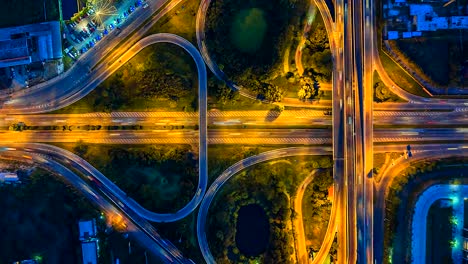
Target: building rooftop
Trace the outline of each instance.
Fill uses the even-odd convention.
[[[54,21],[50,22],[47,22],[0,29],[0,67],[12,66],[22,64],[31,63],[31,57],[35,57],[30,52],[38,53],[36,57],[40,60],[56,59],[62,57],[62,49],[60,25],[58,21]],[[38,47],[33,51],[31,51],[30,46]]]
[[[97,245],[96,241],[92,241],[90,242],[82,242],[81,247],[82,245],[82,252],[83,264],[97,264]]]
[[[19,179],[16,173],[4,172],[2,173],[0,173],[0,182],[17,182]]]
[[[95,219],[91,219],[93,220],[85,221],[80,221],[79,224],[79,237],[81,241],[86,240],[90,238],[95,237],[97,232],[96,227]]]

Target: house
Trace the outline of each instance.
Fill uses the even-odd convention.
[[[0,173],[0,183],[15,183],[19,181],[18,175],[15,173],[7,172],[4,172]]]
[[[96,223],[95,219],[91,219],[93,220],[84,221],[80,221],[79,224],[79,234],[80,232],[79,239],[82,241],[86,241],[95,238],[96,234],[97,234]]]

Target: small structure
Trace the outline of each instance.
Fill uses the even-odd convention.
[[[332,186],[328,188],[328,200],[333,201],[334,195],[334,187],[332,184]]]
[[[81,247],[82,245],[82,252],[83,264],[97,264],[97,245],[96,241],[90,241],[88,242],[82,242]]]
[[[79,237],[80,241],[86,241],[91,239],[95,237],[97,233],[96,224],[95,218],[91,220],[87,221],[80,221],[79,224],[79,229],[80,235]]]
[[[388,32],[387,36],[388,40],[398,39],[399,38],[399,34],[398,31],[388,31]]]
[[[47,22],[0,29],[0,68],[27,64],[35,62],[62,58],[62,48],[60,26],[59,21],[54,21],[50,22]]]
[[[81,242],[82,252],[83,264],[97,264],[98,254],[98,241],[96,237],[97,233],[96,223],[95,219],[85,221],[79,221],[79,238]]]
[[[0,183],[5,183],[9,184],[18,182],[19,180],[18,175],[15,173],[7,172],[4,172],[0,173]]]

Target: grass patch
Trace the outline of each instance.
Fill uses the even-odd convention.
[[[382,64],[390,78],[400,87],[406,91],[412,94],[424,97],[428,97],[428,93],[425,93],[421,86],[405,71],[398,65],[385,53],[379,48],[379,53]]]
[[[305,245],[314,252],[318,252],[325,236],[330,216],[332,204],[331,200],[328,199],[328,190],[333,184],[333,178],[329,171],[317,174],[312,182],[307,187],[304,193],[302,209],[303,207],[303,220],[305,235],[307,240]]]
[[[385,85],[380,78],[379,74],[375,71],[374,70],[373,77],[374,97],[374,102],[406,102],[406,101],[402,99],[395,94],[386,86]]]
[[[427,253],[426,260],[429,263],[452,263],[452,250],[450,245],[453,238],[452,231],[451,217],[453,216],[453,210],[451,206],[443,208],[441,200],[437,200],[430,208],[427,217],[427,224],[426,255]]]
[[[188,40],[197,47],[196,40],[196,15],[201,0],[192,0],[190,1],[182,1],[177,7],[173,9],[163,17],[159,19],[157,23],[149,29],[145,36],[158,33],[165,32],[176,34]]]

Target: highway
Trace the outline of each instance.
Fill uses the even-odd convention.
[[[177,130],[166,130],[114,130],[88,131],[84,130],[80,131],[45,130],[39,131],[34,130],[26,131],[0,131],[0,140],[5,143],[25,143],[29,142],[46,143],[75,143],[80,140],[87,143],[96,144],[197,144],[200,140],[198,131],[185,129]],[[266,144],[316,145],[331,144],[332,131],[325,129],[248,129],[240,128],[238,129],[209,129],[206,140],[203,140],[208,144],[247,144],[249,145]],[[416,142],[459,141],[466,140],[468,133],[468,128],[441,128],[425,129],[405,128],[395,129],[374,129],[374,135],[373,142],[377,143],[400,142]]]
[[[166,240],[162,238],[148,222],[142,219],[129,209],[120,205],[118,200],[113,199],[101,190],[97,191],[89,184],[72,171],[55,160],[45,153],[40,154],[30,151],[34,149],[35,144],[29,144],[28,147],[32,147],[32,149],[21,148],[21,149],[9,148],[0,152],[0,158],[4,159],[21,161],[26,162],[34,162],[36,165],[64,178],[65,181],[70,184],[81,193],[90,201],[104,212],[107,218],[113,221],[117,220],[124,223],[129,234],[152,254],[160,258],[164,263],[194,263],[183,257],[181,252]],[[82,172],[82,176],[86,176],[87,172]],[[73,162],[68,159],[68,163]],[[74,166],[75,170],[79,166]],[[112,203],[107,200],[110,199]]]
[[[21,122],[31,126],[56,126],[71,125],[75,126],[96,125],[106,126],[129,125],[156,126],[193,126],[198,125],[198,112],[121,112],[103,113],[97,112],[95,113],[73,114],[62,114],[0,115],[0,126],[7,126]],[[254,126],[300,126],[325,125],[330,126],[332,123],[332,116],[326,114],[326,111],[322,110],[305,109],[297,110],[285,110],[281,113],[269,110],[243,111],[227,111],[211,110],[207,112],[207,125],[221,127],[228,127],[241,125]],[[395,110],[391,108],[388,110],[383,110],[373,111],[373,123],[377,125],[419,125],[423,126],[432,125],[458,125],[462,127],[468,125],[468,111],[417,111]]]

